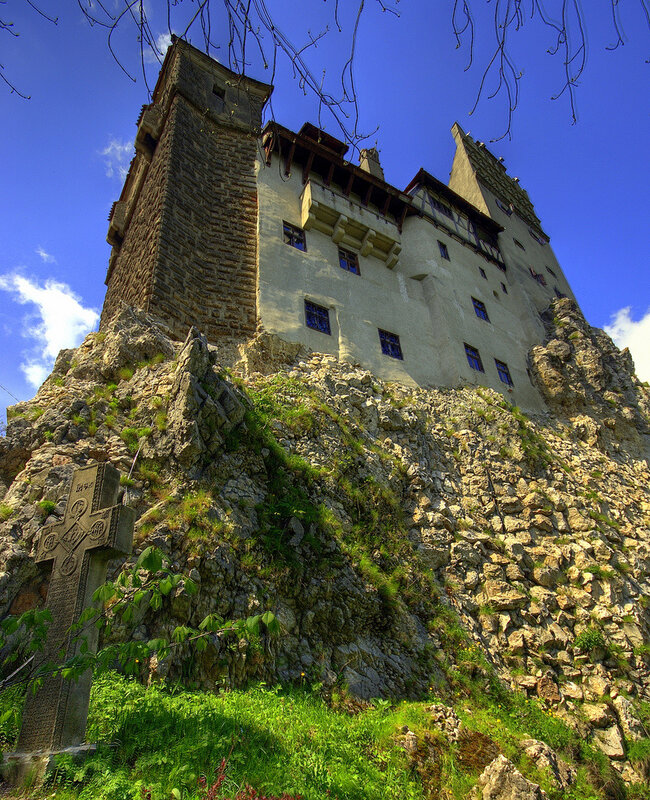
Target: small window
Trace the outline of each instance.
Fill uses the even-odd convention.
[[[509,386],[513,386],[513,382],[507,364],[496,359],[495,358],[495,363],[500,380],[505,384]]]
[[[329,312],[327,308],[318,305],[305,300],[305,318],[307,327],[311,328],[326,334],[331,335],[331,331],[329,319]]]
[[[438,211],[442,214],[453,220],[454,218],[451,209],[434,197],[430,196],[430,201],[433,208]]]
[[[480,267],[479,266],[479,271],[482,277],[487,280],[487,275],[484,269]]]
[[[545,286],[547,285],[546,279],[541,273],[537,273],[532,267],[529,267],[529,271],[532,278],[537,281],[540,285]]]
[[[465,343],[464,345],[467,358],[469,364],[471,368],[478,371],[483,372],[485,371],[482,362],[479,352],[477,349]]]
[[[283,224],[283,234],[284,242],[293,247],[302,251],[306,251],[306,243],[305,230],[284,221]]]
[[[508,294],[508,290],[506,285],[502,281],[501,286],[502,290],[504,294]]]
[[[525,251],[525,247],[524,246],[518,239],[514,238],[513,239],[514,244],[522,250]]]
[[[557,276],[555,272],[550,267],[546,266],[546,270],[555,278],[557,278]]]
[[[382,353],[393,358],[403,360],[403,356],[398,335],[381,329],[378,330]]]
[[[473,297],[471,297],[476,315],[476,316],[488,322],[490,321],[486,308],[485,304],[481,301]]]
[[[440,254],[443,259],[450,260],[448,249],[446,244],[438,240],[439,250],[440,250]]]
[[[360,273],[358,255],[354,252],[339,248],[339,263],[341,268],[357,275],[361,274]]]
[[[557,286],[554,286],[554,292],[557,298],[561,299],[567,297],[567,295],[563,293],[559,290]]]
[[[500,200],[499,198],[495,198],[496,203],[499,208],[505,213],[509,216],[513,213],[513,211],[512,207],[507,205]]]
[[[530,236],[542,246],[544,246],[549,242],[546,238],[538,234],[531,228],[529,228],[529,232]]]

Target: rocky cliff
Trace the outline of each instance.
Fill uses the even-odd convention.
[[[650,667],[650,393],[635,378],[630,354],[619,352],[605,334],[589,327],[570,301],[560,300],[547,320],[548,339],[530,352],[530,374],[548,403],[550,413],[531,419],[499,394],[483,388],[415,389],[384,383],[362,369],[260,335],[236,357],[213,347],[193,328],[184,343],[174,342],[159,322],[125,307],[103,334],[90,334],[76,351],[64,351],[34,399],[10,408],[6,439],[1,440],[0,606],[2,614],[17,613],[43,601],[48,579],[29,558],[44,522],[61,516],[72,471],[90,460],[109,460],[122,471],[125,500],[137,510],[136,550],[155,543],[200,585],[198,596],[188,597],[180,586],[160,612],[146,614],[117,635],[146,638],[214,612],[236,618],[271,608],[283,625],[284,635],[251,647],[243,641],[235,648],[216,637],[200,656],[187,651],[149,669],[213,686],[241,684],[250,679],[293,680],[306,676],[329,685],[343,682],[360,697],[438,695],[443,698],[496,679],[537,699],[603,750],[628,781],[639,777],[625,757],[634,742],[645,738]]]

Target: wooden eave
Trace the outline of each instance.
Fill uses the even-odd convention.
[[[342,194],[347,195],[353,192],[361,199],[362,205],[372,203],[384,217],[390,214],[400,227],[407,215],[415,215],[419,213],[408,196],[398,189],[374,176],[343,158],[340,153],[348,150],[345,145],[327,134],[319,136],[320,141],[312,136],[305,135],[305,131],[321,133],[315,126],[303,125],[301,132],[296,133],[275,122],[268,122],[262,133],[262,141],[267,153],[268,160],[273,152],[280,157],[283,171],[290,173],[292,168],[298,165],[302,168],[302,181],[306,184],[310,173],[316,173],[328,187],[331,182],[341,187]]]
[[[430,188],[437,194],[445,198],[449,203],[465,213],[474,222],[481,228],[495,237],[505,229],[489,216],[485,214],[456,192],[422,168],[418,172],[404,190],[407,193],[417,186],[424,186]]]

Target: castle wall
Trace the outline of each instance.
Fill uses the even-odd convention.
[[[236,75],[185,43],[177,42],[167,56],[154,96],[154,104],[143,111],[135,144],[139,151],[111,220],[109,238],[114,246],[102,319],[102,325],[114,314],[121,300],[142,308],[163,319],[176,337],[184,338],[192,324],[200,328],[213,342],[239,340],[254,335],[257,325],[256,292],[257,260],[257,193],[255,166],[262,105],[271,87]]]
[[[360,276],[340,268],[338,257],[338,245],[329,235],[313,229],[306,231],[307,251],[303,252],[285,243],[283,239],[283,220],[301,228],[302,222],[300,197],[303,190],[300,169],[288,179],[281,171],[275,156],[270,167],[260,163],[258,179],[259,201],[259,266],[258,299],[261,327],[289,341],[300,342],[318,352],[330,353],[340,358],[361,363],[380,377],[409,384],[425,384],[440,371],[436,355],[430,344],[432,337],[429,312],[421,284],[409,279],[374,256],[359,256]],[[306,327],[304,307],[305,299],[329,309],[331,336]],[[403,362],[381,353],[378,328],[398,334],[404,357]],[[339,195],[336,202],[346,204],[348,215],[358,217],[363,211],[354,200]]]
[[[312,229],[305,230],[307,248],[305,252],[283,242],[283,221],[302,228],[301,197],[304,189],[299,169],[289,178],[275,156],[270,166],[258,163],[259,219],[259,257],[258,304],[261,327],[289,341],[299,342],[314,350],[361,363],[383,379],[421,385],[456,385],[463,383],[488,386],[506,394],[511,401],[529,409],[543,409],[542,400],[527,375],[527,350],[544,336],[537,310],[525,302],[517,284],[493,263],[421,217],[408,216],[399,235],[401,251],[397,265],[391,270],[375,256],[359,257],[360,275],[353,274],[339,267],[338,244],[328,234]],[[304,307],[305,299],[328,309],[331,335],[307,327]],[[353,198],[346,198],[333,186],[331,204],[351,218],[374,213],[360,208]],[[398,334],[404,358],[395,359],[381,353],[378,328]],[[470,368],[465,351],[465,342],[479,349],[485,373]],[[499,378],[494,359],[507,363],[514,384],[510,390]],[[484,301],[490,322],[477,318],[471,297]],[[441,257],[438,241],[446,245],[450,261]]]
[[[438,368],[428,382],[437,385],[458,385],[462,383],[488,386],[507,395],[510,401],[529,409],[543,409],[542,402],[527,373],[527,350],[542,339],[541,322],[536,311],[526,311],[518,287],[494,264],[421,218],[411,217],[405,222],[402,240],[403,247],[398,268],[408,274],[417,270],[428,273],[422,284],[426,292],[431,334],[425,346],[437,352]],[[485,370],[481,372],[470,367],[465,351],[465,342],[478,350]],[[496,368],[495,359],[507,364],[514,385],[508,388],[500,379]],[[478,318],[471,298],[484,302],[489,321]],[[437,241],[447,245],[450,260],[442,259]],[[481,268],[487,277],[481,277]]]
[[[153,277],[159,254],[160,226],[169,171],[169,159],[171,147],[171,129],[164,129],[150,166],[143,156],[138,155],[132,169],[136,173],[133,178],[143,182],[142,189],[135,203],[128,234],[118,252],[114,251],[113,260],[107,281],[107,290],[101,316],[100,329],[116,313],[121,303],[148,310],[153,289]]]
[[[224,338],[235,339],[252,335],[256,328],[257,193],[254,169],[257,140],[247,134],[218,125],[201,115],[183,98],[177,95],[167,124],[171,129],[171,145],[168,154],[170,178],[167,186],[158,246],[159,258],[154,277],[150,308],[163,318],[176,334],[183,338],[191,325],[196,325],[213,341]]]

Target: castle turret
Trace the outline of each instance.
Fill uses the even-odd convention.
[[[257,324],[256,291],[257,261],[257,190],[255,163],[263,106],[273,87],[236,74],[182,40],[176,40],[167,53],[150,105],[142,107],[135,144],[136,150],[122,193],[110,214],[108,240],[113,247],[106,282],[108,288],[102,314],[102,326],[112,317],[122,300],[162,318],[177,336],[184,338],[190,325],[198,325],[212,341],[237,339],[254,334]]]

